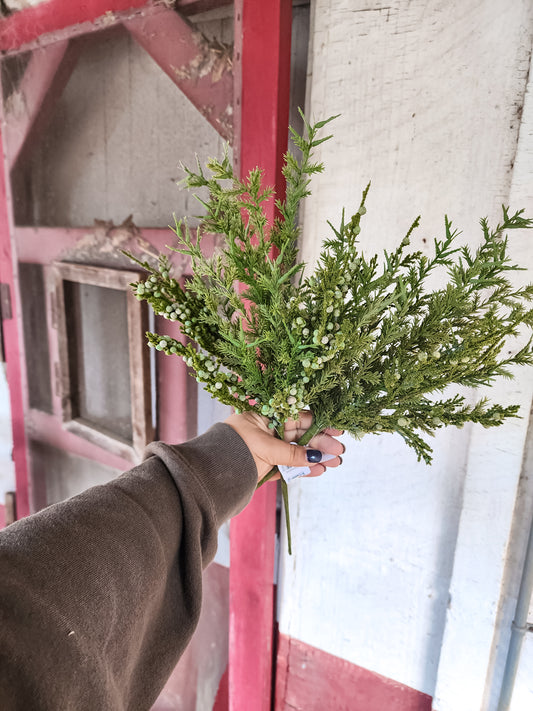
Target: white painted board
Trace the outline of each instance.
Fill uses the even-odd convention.
[[[509,196],[531,45],[531,3],[497,0],[466,4],[455,1],[379,2],[316,0],[313,15],[308,114],[317,120],[336,113],[342,114],[330,127],[336,139],[321,145],[317,156],[326,162],[326,173],[313,181],[313,194],[304,211],[303,254],[313,264],[327,231],[326,218],[338,223],[343,206],[356,209],[364,185],[373,179],[362,228],[361,245],[367,254],[395,247],[418,213],[422,214],[421,227],[412,239],[413,247],[428,252],[434,236],[442,236],[445,212],[464,233],[464,241],[474,245],[480,241],[478,219],[485,214],[494,221]],[[279,605],[280,631],[433,696],[435,692],[461,511],[471,428],[444,432],[435,439],[435,462],[431,469],[417,463],[411,452],[394,436],[369,437],[358,443],[349,442],[342,469],[319,480],[296,482],[291,488],[295,556],[282,559]],[[498,500],[488,499],[492,506],[479,514],[489,538],[492,517],[500,515]],[[499,436],[523,448],[523,430],[514,437],[512,425]],[[504,387],[503,397],[526,398],[519,383]],[[472,504],[485,506],[487,500],[480,491]],[[454,668],[464,689],[464,669]],[[501,540],[493,540],[494,551],[502,550]],[[486,554],[479,565],[492,564]]]

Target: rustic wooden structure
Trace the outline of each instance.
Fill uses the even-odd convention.
[[[278,711],[468,711],[497,708],[504,677],[533,503],[531,398],[533,371],[522,370],[515,381],[496,384],[491,394],[496,401],[521,404],[523,417],[495,430],[444,430],[435,439],[435,462],[431,470],[417,463],[394,437],[374,437],[348,444],[343,467],[330,476],[294,483],[290,489],[295,556],[285,557],[282,524],[279,560],[274,561],[275,488],[266,489],[232,528],[231,575],[224,565],[211,565],[206,574],[206,616],[182,663],[175,689],[190,687],[189,708],[194,706],[196,689],[207,686],[196,661],[205,658],[205,641],[222,641],[226,653],[229,617],[231,626],[230,664],[218,690],[215,711],[274,708]],[[57,340],[47,290],[53,261],[131,270],[130,263],[108,260],[121,248],[138,248],[148,257],[168,241],[156,205],[170,214],[175,205],[147,189],[138,192],[144,216],[119,224],[135,207],[126,190],[137,163],[116,149],[125,133],[134,136],[145,174],[175,179],[164,150],[182,134],[179,155],[188,163],[187,142],[197,144],[197,133],[210,130],[209,151],[219,151],[218,135],[230,138],[241,174],[259,162],[266,166],[268,182],[277,182],[286,121],[289,2],[242,0],[228,6],[235,17],[211,34],[198,14],[191,29],[184,19],[205,9],[221,17],[223,0],[85,0],[4,0],[3,6],[25,8],[0,21],[5,110],[1,136],[8,163],[0,181],[0,295],[12,401],[18,500],[0,512],[0,523],[47,499],[39,485],[53,451],[75,458],[81,485],[84,463],[111,476],[130,461],[64,427],[61,391],[56,385]],[[533,7],[530,0],[485,0],[459,8],[458,0],[374,2],[313,0],[310,15],[308,66],[302,62],[293,88],[307,83],[306,110],[314,118],[343,114],[331,125],[335,138],[318,147],[317,158],[326,162],[326,173],[313,180],[313,198],[304,205],[302,255],[307,264],[316,259],[330,219],[335,225],[343,207],[357,206],[361,189],[372,179],[360,245],[368,253],[392,249],[419,211],[423,227],[412,236],[413,246],[427,253],[433,236],[441,235],[443,213],[448,212],[473,250],[477,245],[479,215],[497,221],[501,203],[532,210],[533,102]],[[193,414],[197,399],[185,370],[158,354],[157,375],[151,374],[160,438],[177,441],[193,434],[181,403]],[[531,707],[532,614],[531,606],[511,710]],[[68,194],[73,175],[86,199],[67,206],[43,198],[28,219],[20,195],[37,188],[51,175],[43,196]],[[47,149],[43,144],[46,120],[67,97],[75,118],[59,127]],[[531,271],[533,262],[530,237],[511,235],[513,258]],[[158,91],[167,98],[188,94],[210,125],[187,103],[158,103]],[[306,55],[308,36],[293,27],[292,47]],[[139,74],[144,78],[134,104],[124,87]],[[31,284],[31,297],[18,301],[17,282]],[[34,342],[48,343],[48,354],[36,360]],[[92,154],[107,157],[85,178]],[[82,158],[70,150],[81,134]],[[176,259],[176,270],[185,277],[189,265]],[[216,682],[228,662],[219,654]],[[223,618],[217,639],[208,632]],[[101,170],[103,161],[123,172]],[[98,134],[87,125],[102,120]],[[115,181],[123,183],[110,201]],[[28,453],[33,476],[26,477]],[[167,37],[160,47],[153,34]]]
[[[30,155],[73,71],[85,41],[98,31],[122,25],[224,138],[232,141],[235,164],[242,175],[259,163],[265,168],[265,179],[282,194],[281,159],[287,143],[292,2],[285,0],[264,3],[242,0],[235,2],[235,48],[232,56],[225,47],[209,43],[183,17],[229,4],[223,0],[177,0],[176,11],[160,3],[143,0],[95,0],[79,5],[63,0],[49,0],[0,20],[0,49],[7,58],[29,52],[29,59],[16,88],[16,100],[4,106],[1,140],[6,160],[0,179],[1,280],[11,297],[12,313],[3,312],[3,329],[11,398],[17,489],[17,514],[22,517],[46,502],[40,483],[29,475],[27,434],[59,449],[121,470],[136,458],[152,431],[150,407],[150,369],[146,357],[141,357],[139,336],[145,317],[128,296],[128,318],[134,351],[130,361],[133,442],[129,445],[75,416],[63,284],[75,282],[123,289],[134,275],[120,266],[120,272],[68,263],[74,245],[105,228],[107,239],[123,247],[140,239],[156,250],[165,245],[167,230],[144,229],[135,234],[110,226],[91,229],[60,227],[25,227],[15,223],[10,175],[16,166]],[[263,488],[247,511],[233,523],[231,537],[229,708],[236,711],[269,709],[272,685],[274,607],[274,563],[276,491],[274,486]],[[48,411],[31,406],[28,379],[24,369],[23,316],[17,286],[24,263],[41,265],[51,276],[56,302],[54,317],[48,314],[50,362],[60,364]],[[186,369],[159,357],[158,380],[166,385],[158,391],[158,436],[163,439],[184,439],[191,434],[189,423],[195,403],[187,396]],[[177,265],[185,276],[188,264]],[[269,205],[269,214],[272,219],[274,207]],[[218,703],[225,704],[222,694]]]

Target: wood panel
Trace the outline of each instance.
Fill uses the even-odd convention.
[[[51,107],[63,89],[75,63],[76,58],[67,52],[69,44],[67,40],[55,44],[49,48],[38,50],[32,53],[21,80],[17,87],[9,96],[6,103],[5,123],[6,141],[9,167],[13,167],[38,117],[47,113],[47,109]],[[3,74],[8,69],[3,68]]]
[[[166,10],[165,3],[157,0],[91,0],[81,3],[73,3],[69,0],[46,0],[33,7],[24,7],[17,12],[0,18],[0,50],[6,53],[20,52],[20,48],[29,49],[42,45],[107,27],[140,14],[147,14]],[[177,0],[176,4],[181,14],[188,15],[204,12],[229,5],[228,0]]]
[[[141,47],[146,51],[225,140],[231,142],[233,135],[233,95],[232,48],[219,42],[211,42],[170,8],[166,13],[159,13],[149,16],[126,20],[123,24]]]
[[[134,224],[147,227],[165,227],[173,222],[173,212],[180,216],[198,213],[199,206],[193,196],[175,183],[184,177],[179,164],[195,165],[196,153],[202,161],[223,151],[223,139],[152,59],[124,29],[116,28],[73,41],[83,44],[83,50],[70,79],[50,116],[50,120],[31,156],[15,169],[14,176],[17,185],[16,224],[24,225],[75,227],[91,225],[95,219],[122,224],[130,214]]]
[[[497,708],[524,559],[533,507],[533,491],[531,473],[533,466],[533,422],[531,416],[533,389],[533,369],[516,369],[514,381],[497,381],[488,395],[497,401],[521,406],[521,417],[491,432],[477,427],[472,432],[463,496],[464,504],[459,525],[450,590],[452,601],[448,612],[435,695],[435,707],[440,711],[452,707],[458,711],[467,711],[476,706],[492,711]],[[511,152],[509,166],[501,181],[502,201],[515,209],[524,208],[528,216],[533,215],[533,79],[531,57],[533,46],[533,5],[528,2],[513,4],[513,12],[507,15],[506,40],[509,44],[509,68],[503,86],[507,85],[505,109],[509,123],[502,121],[500,134],[495,147],[488,140],[481,150],[488,153],[496,152],[495,170],[501,158]],[[525,269],[515,275],[514,283],[523,285],[531,281],[533,270],[533,252],[531,234],[525,232],[508,235],[511,258]],[[516,699],[511,707],[513,711],[528,708],[533,702],[531,694],[527,705],[520,704],[531,688],[520,668],[516,683]],[[466,690],[459,681],[458,668],[470,667],[470,682]],[[526,652],[523,660],[530,676],[533,657]],[[502,73],[502,63],[498,62],[490,71]]]
[[[234,163],[239,174],[243,177],[258,164],[263,168],[265,185],[275,185],[277,195],[281,200],[284,195],[284,184],[281,172],[282,157],[286,150],[290,95],[291,0],[273,0],[269,3],[257,3],[252,0],[239,0],[235,4],[235,121]],[[272,668],[274,609],[273,587],[275,532],[276,486],[272,484],[261,488],[255,495],[251,503],[231,524],[229,704],[231,711],[266,711],[270,709]],[[266,211],[270,222],[274,217],[274,206],[271,201]]]
[[[228,608],[229,570],[225,567],[213,563],[204,570],[202,585],[202,606],[198,626],[192,639],[171,676],[164,690],[150,711],[191,711],[195,709],[201,711],[213,709],[218,686],[226,665],[228,656]],[[227,707],[218,711],[227,711]]]
[[[490,431],[479,428],[443,431],[434,439],[435,461],[431,469],[419,464],[396,436],[365,437],[360,443],[347,438],[344,465],[334,475],[295,484],[292,491],[294,559],[284,559],[280,587],[280,627],[284,633],[430,695],[438,688],[439,656],[446,625],[451,623],[442,688],[442,710],[481,709],[498,596],[505,540],[524,440],[524,420]],[[469,4],[454,2],[342,2],[319,0],[314,4],[308,113],[318,120],[339,112],[341,116],[329,126],[335,138],[319,147],[318,157],[326,162],[326,173],[313,181],[313,195],[304,210],[303,257],[312,265],[329,230],[326,219],[337,225],[343,206],[356,208],[364,185],[373,180],[359,242],[366,255],[395,247],[418,212],[423,222],[411,240],[414,248],[430,254],[433,237],[441,237],[445,212],[463,232],[462,243],[480,244],[479,217],[487,213],[492,221],[499,218],[502,201],[518,208],[531,203],[510,192],[531,49],[531,3],[494,1]],[[497,401],[524,403],[526,423],[531,376],[524,370],[520,379],[491,392]],[[531,260],[531,235],[511,234],[510,243],[524,248]],[[475,460],[470,458],[469,445],[474,437],[479,443]],[[459,534],[466,555],[454,559]],[[474,465],[472,481],[465,490],[465,471]],[[470,522],[461,533],[461,510]],[[456,569],[459,587],[449,586]]]
[[[86,458],[62,448],[55,447],[50,443],[30,439],[29,450],[32,474],[33,479],[39,483],[39,501],[33,502],[41,508],[62,501],[79,494],[91,487],[105,484],[120,475],[124,468],[114,468],[91,458]]]
[[[21,291],[21,299],[23,330],[26,359],[26,373],[28,389],[28,403],[30,408],[36,408],[49,413],[53,412],[49,343],[49,339],[46,308],[47,304],[47,293],[42,265],[27,263],[19,263],[18,271],[20,280],[23,287]]]
[[[149,352],[146,346],[144,336],[148,326],[146,304],[137,300],[130,287],[131,283],[139,279],[139,272],[119,270],[60,262],[54,262],[52,275],[55,285],[55,311],[59,348],[60,392],[65,426],[73,432],[88,439],[106,450],[135,462],[139,461],[146,446],[153,438]],[[81,324],[81,313],[70,314],[77,322],[69,327],[69,314],[64,291],[64,282],[121,290],[126,292],[127,341],[129,345],[127,359],[129,370],[129,389],[132,435],[131,444],[117,436],[113,436],[95,423],[81,419],[82,412],[77,401],[77,390],[88,385],[82,381],[78,382],[77,369],[82,361],[78,339],[74,336]],[[113,361],[105,363],[112,375]],[[106,373],[101,373],[104,380]]]
[[[275,711],[432,711],[432,698],[427,695],[320,650],[280,634],[278,650],[278,673],[276,681]]]
[[[58,449],[63,449],[78,457],[82,457],[113,468],[122,471],[131,468],[131,461],[129,457],[111,453],[102,448],[95,443],[85,438],[77,436],[74,432],[65,429],[61,420],[57,416],[33,409],[26,413],[26,424],[28,436],[35,442],[39,442]],[[45,502],[41,501],[39,506],[34,506],[35,510],[44,506]]]

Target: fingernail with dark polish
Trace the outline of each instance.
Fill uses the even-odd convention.
[[[306,457],[308,462],[314,464],[319,463],[322,459],[322,452],[318,450],[312,449],[310,449],[306,451]]]

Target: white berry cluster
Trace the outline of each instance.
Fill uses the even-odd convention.
[[[213,396],[225,403],[236,407],[237,411],[256,409],[253,404],[254,396],[244,390],[236,373],[226,372],[215,357],[200,350],[196,350],[194,346],[190,343],[186,345],[168,336],[160,336],[151,332],[148,336],[148,345],[168,355],[179,355],[183,358],[186,365],[194,370],[196,375],[196,381],[204,384],[205,389]]]
[[[313,410],[314,422],[306,437],[329,425],[360,436],[366,432],[398,432],[423,461],[431,462],[431,447],[421,435],[431,435],[436,428],[472,421],[491,427],[518,413],[516,406],[490,408],[485,400],[470,406],[462,396],[439,401],[439,393],[452,384],[469,387],[491,384],[495,377],[508,376],[511,365],[533,365],[533,349],[530,343],[516,353],[504,352],[505,338],[517,335],[522,326],[533,328],[533,284],[517,290],[504,273],[520,267],[508,264],[505,230],[533,227],[533,220],[503,208],[503,221],[493,229],[482,219],[483,243],[473,252],[455,245],[456,232],[446,217],[444,238],[434,240],[434,253],[405,252],[418,217],[396,249],[367,259],[357,244],[369,186],[364,190],[359,208],[346,222],[344,212],[338,229],[330,224],[334,235],[325,241],[314,274],[306,279],[298,254],[298,213],[301,200],[309,194],[310,177],[324,168],[312,159],[314,149],[323,141],[316,135],[332,118],[310,125],[302,115],[305,130],[302,136],[290,130],[299,155],[288,154],[283,171],[286,182],[285,198],[276,202],[280,216],[267,228],[263,204],[270,192],[263,187],[260,168],[242,179],[234,175],[229,158],[208,161],[208,172],[186,170],[188,188],[205,190],[209,197],[201,201],[205,209],[197,230],[190,231],[185,223],[176,222],[177,251],[190,260],[191,276],[183,285],[171,276],[170,260],[160,256],[158,268],[127,255],[147,270],[147,276],[133,286],[137,298],[147,301],[157,315],[178,324],[187,342],[148,333],[149,344],[163,353],[181,356],[207,391],[221,402],[265,415],[281,434],[284,423],[305,408]],[[444,270],[449,277],[445,289],[428,290],[427,277],[432,269]],[[221,236],[220,250],[210,258],[203,254],[200,243],[205,234]]]
[[[139,300],[146,300],[152,307],[155,313],[167,320],[179,322],[181,332],[192,339],[207,342],[216,337],[216,333],[205,320],[205,316],[209,314],[209,309],[198,301],[182,290],[176,279],[170,276],[171,265],[163,255],[160,259],[159,269],[153,271],[146,279],[133,284],[134,293]],[[163,346],[160,350],[166,350]]]
[[[289,387],[286,391],[277,392],[263,404],[260,399],[256,399],[256,403],[260,408],[260,413],[270,419],[273,427],[283,423],[288,419],[297,419],[299,412],[306,407],[305,394],[305,384],[302,380]]]

